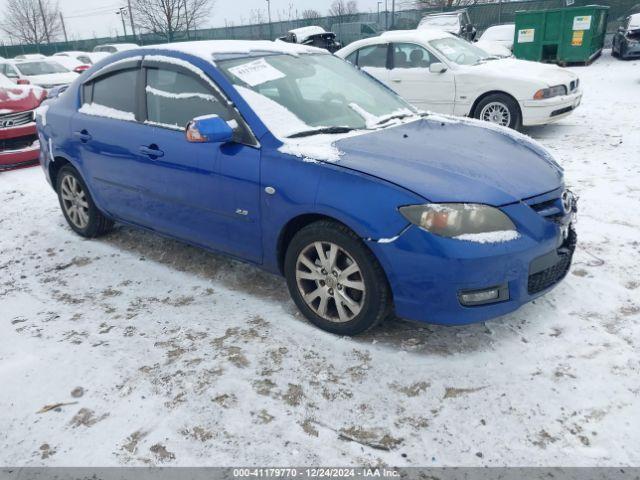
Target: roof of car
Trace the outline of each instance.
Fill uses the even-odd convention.
[[[175,51],[189,54],[203,58],[210,61],[214,56],[224,54],[235,54],[268,53],[298,54],[311,53],[329,53],[324,50],[318,48],[302,45],[284,42],[262,41],[220,40],[210,40],[208,41],[198,41],[173,43],[153,45],[144,48],[154,48]]]
[[[383,38],[393,38],[394,40],[417,41],[428,41],[443,38],[453,37],[453,35],[445,31],[436,29],[424,29],[420,30],[399,30],[383,32],[380,36]]]
[[[630,27],[632,28],[636,28],[640,27],[640,13],[635,13],[630,16]]]

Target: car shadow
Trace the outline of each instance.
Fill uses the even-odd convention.
[[[140,261],[153,261],[179,271],[217,282],[226,287],[262,299],[281,303],[286,312],[303,322],[309,323],[300,313],[290,297],[284,278],[264,271],[257,267],[221,254],[211,252],[148,232],[125,226],[117,226],[115,230],[101,240],[117,248],[140,255]],[[498,342],[509,342],[520,341],[522,337],[519,331],[527,322],[514,326],[517,321],[512,315],[489,322],[462,326],[443,326],[409,321],[397,318],[391,318],[375,328],[352,339],[363,346],[374,344],[386,346],[393,349],[429,355],[446,356],[490,349]]]

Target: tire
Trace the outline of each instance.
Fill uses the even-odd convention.
[[[56,189],[63,214],[69,225],[76,233],[83,237],[90,238],[100,237],[108,232],[113,228],[114,222],[107,218],[99,211],[94,202],[85,183],[77,170],[72,165],[66,165],[60,169],[57,176]]]
[[[508,95],[500,93],[491,94],[483,98],[477,105],[473,113],[474,118],[482,120],[489,121],[517,130],[522,129],[522,118],[519,106],[516,100]],[[492,107],[497,117],[501,109],[508,112],[508,117],[503,123],[487,119],[487,117],[492,117]]]
[[[286,251],[284,270],[289,292],[300,311],[316,326],[328,332],[341,335],[357,335],[375,326],[388,317],[392,309],[391,293],[386,277],[378,261],[358,236],[345,226],[333,221],[318,221],[303,228],[293,237]],[[324,254],[325,264],[320,259],[320,254],[317,248],[318,243]],[[323,297],[325,302],[324,313],[322,309]],[[332,252],[335,261],[331,262]]]

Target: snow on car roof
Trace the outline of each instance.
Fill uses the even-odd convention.
[[[630,16],[630,20],[629,27],[631,29],[635,29],[640,28],[640,13],[637,13]]]
[[[175,51],[200,57],[210,62],[214,55],[227,54],[249,54],[258,52],[277,53],[294,55],[312,53],[317,53],[330,54],[326,51],[318,48],[285,42],[261,41],[221,40],[211,40],[207,41],[196,41],[153,45],[145,48],[154,48]]]
[[[443,38],[452,37],[452,34],[442,30],[434,29],[423,29],[421,30],[402,30],[388,31],[381,34],[380,37],[385,38],[393,37],[395,40],[416,41],[429,41]]]
[[[308,27],[303,27],[291,30],[287,33],[292,33],[296,35],[298,43],[302,43],[310,37],[314,35],[318,35],[326,33],[325,29],[319,26],[306,26]]]
[[[515,24],[510,24],[496,25],[489,27],[483,33],[481,38],[487,40],[513,40],[515,29]]]

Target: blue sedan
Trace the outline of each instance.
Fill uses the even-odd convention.
[[[283,43],[218,41],[172,44],[141,48],[113,55],[84,72],[62,95],[57,91],[37,115],[42,164],[48,180],[58,194],[61,208],[70,228],[86,238],[106,234],[118,221],[244,260],[285,277],[293,300],[309,321],[330,332],[354,336],[392,315],[424,322],[456,325],[482,321],[510,312],[553,288],[568,272],[576,242],[573,220],[576,209],[574,197],[565,187],[562,169],[541,146],[517,133],[464,120],[421,113],[371,77],[321,49]]]

